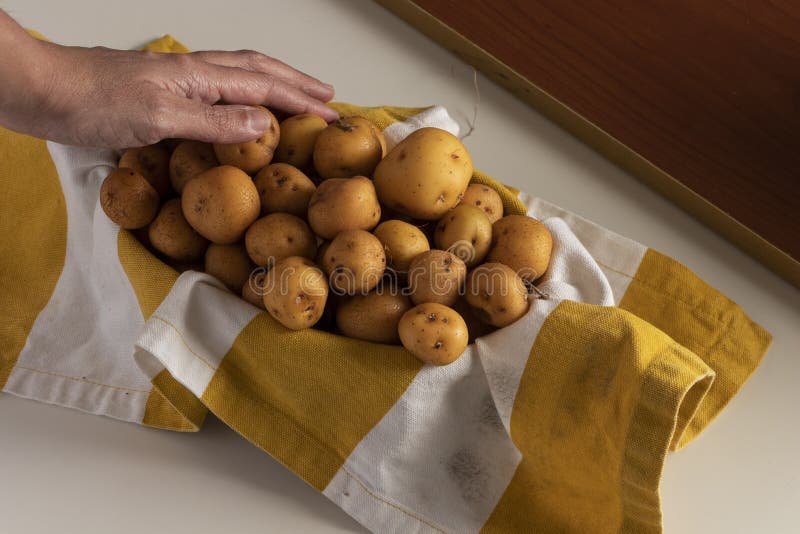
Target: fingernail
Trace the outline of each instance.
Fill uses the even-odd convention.
[[[271,127],[271,120],[270,115],[262,110],[255,108],[248,109],[248,119],[249,123],[248,126],[254,131],[259,134],[266,132]]]

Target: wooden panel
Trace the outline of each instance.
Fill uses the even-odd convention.
[[[558,0],[493,0],[377,0],[449,48],[730,239],[800,287],[800,45],[800,3],[788,1],[678,0],[666,1],[616,0],[581,2]]]

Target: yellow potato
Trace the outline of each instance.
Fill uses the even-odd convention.
[[[434,239],[437,248],[450,251],[464,261],[468,269],[482,262],[491,247],[492,241],[492,225],[484,212],[480,208],[470,205],[458,205],[440,220],[435,230]]]
[[[171,187],[169,171],[170,154],[167,149],[157,144],[143,147],[131,148],[125,151],[120,160],[118,166],[131,169],[140,174],[149,182],[158,193],[161,198],[169,196],[171,192]]]
[[[271,120],[269,129],[257,139],[243,143],[227,144],[213,144],[214,151],[219,162],[223,165],[231,165],[251,174],[256,172],[269,164],[272,160],[274,152],[280,138],[280,130],[278,121],[270,111],[262,107],[265,112],[269,113]]]
[[[392,291],[387,287],[382,286],[378,289],[372,291],[366,295],[357,295],[343,300],[336,309],[336,323],[339,329],[345,336],[379,343],[394,344],[399,343],[398,325],[402,315],[412,307],[410,300],[398,291]]]
[[[214,243],[223,244],[231,244],[241,240],[246,230],[260,215],[260,201],[258,192],[250,177],[238,168],[230,166],[220,166],[204,171],[185,184],[181,200],[184,216],[196,231]]]
[[[383,243],[388,265],[396,271],[403,274],[407,273],[412,260],[419,255],[431,249],[427,237],[419,228],[409,223],[398,220],[389,220],[380,224],[372,233]]]
[[[243,244],[221,245],[211,243],[206,250],[204,268],[205,272],[215,277],[225,284],[234,293],[241,294],[243,287],[247,282],[254,267],[251,263]]]
[[[314,259],[317,249],[316,238],[306,223],[298,217],[287,213],[272,213],[258,220],[249,227],[245,235],[245,244],[248,255],[257,266],[270,266],[281,259],[292,256],[300,256],[310,259]]]
[[[302,171],[286,163],[274,163],[260,170],[253,181],[260,195],[262,215],[278,212],[289,213],[305,219],[307,215],[309,202],[317,187]]]
[[[326,121],[317,115],[309,114],[300,114],[288,118],[280,123],[280,140],[275,151],[273,161],[287,163],[304,171],[308,170],[312,166],[314,145],[319,135],[328,125]]]
[[[308,220],[311,227],[317,235],[325,239],[331,239],[341,232],[347,230],[370,230],[376,226],[380,219],[381,211],[372,181],[363,176],[357,176],[353,178],[337,178],[326,180],[319,185],[312,196],[308,206]]]
[[[366,293],[376,287],[384,273],[386,264],[385,254],[381,242],[372,234],[363,230],[347,230],[338,234],[329,245],[324,255],[322,264],[323,268],[330,279],[331,288],[338,294],[347,294]]]
[[[192,263],[202,258],[208,245],[208,241],[194,230],[183,216],[180,199],[173,199],[166,202],[162,207],[159,213],[148,228],[148,235],[151,243],[154,248],[168,257],[182,263]]]
[[[493,326],[504,327],[516,321],[527,312],[530,304],[527,289],[522,279],[509,267],[500,263],[485,263],[471,271],[466,284],[465,299],[481,320]]]
[[[466,325],[462,317],[454,310],[446,306],[435,303],[424,303],[416,306],[404,314],[399,323],[399,336],[404,347],[420,360],[428,364],[440,366],[449,364],[456,360],[466,349],[469,336]]]
[[[408,272],[408,290],[413,304],[420,304],[432,302],[450,306],[454,304],[458,298],[466,277],[467,268],[462,260],[450,252],[439,250],[430,250],[419,255],[412,260]]]
[[[121,168],[111,172],[104,181],[101,187],[99,196],[102,209],[110,219],[121,227],[127,229],[138,229],[146,226],[154,219],[158,212],[160,203],[159,195],[146,179],[140,174],[131,169]]]
[[[542,276],[546,271],[549,264],[553,246],[552,235],[545,225],[534,218],[522,215],[508,215],[495,222],[492,230],[493,244],[487,256],[487,261],[501,263],[511,268],[523,279],[531,282]]]
[[[382,205],[416,219],[437,220],[459,203],[467,187],[473,171],[471,157],[459,139],[444,130],[429,127],[417,130],[402,141],[378,164],[374,174],[374,182],[378,197]]]
[[[485,212],[491,224],[502,218],[504,211],[502,200],[498,192],[491,187],[479,184],[472,184],[467,187],[460,204],[466,204],[473,205],[481,209]]]
[[[197,175],[211,168],[219,165],[215,154],[212,145],[197,141],[187,140],[179,143],[174,150],[170,159],[169,166],[170,179],[172,187],[178,194],[182,193],[185,183]]]
[[[301,257],[289,257],[281,260],[268,272],[265,278],[264,295],[264,304],[269,314],[275,319],[288,328],[297,330],[311,327],[318,322],[324,312],[328,294],[328,286],[326,278],[322,271],[309,260]]]
[[[255,269],[250,275],[247,282],[243,286],[241,295],[244,300],[257,307],[262,309],[266,309],[264,303],[263,296],[265,289],[265,281],[266,271],[262,269]]]
[[[313,157],[314,167],[322,178],[348,178],[354,176],[368,176],[372,174],[377,164],[385,154],[385,140],[381,131],[367,119],[360,117],[348,117],[339,119],[326,127],[318,136],[314,148]]]

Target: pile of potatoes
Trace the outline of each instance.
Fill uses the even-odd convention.
[[[302,114],[279,121],[273,114],[271,129],[252,142],[217,146],[190,140],[170,140],[155,145],[127,150],[101,186],[100,202],[109,219],[134,233],[146,247],[179,270],[200,270],[214,276],[247,301],[266,310],[276,320],[290,329],[319,328],[361,340],[402,345],[424,362],[441,366],[461,356],[470,340],[516,321],[527,312],[534,281],[547,270],[552,247],[552,236],[541,222],[523,215],[504,215],[502,199],[492,187],[470,183],[473,173],[472,158],[458,138],[438,128],[420,128],[388,152],[383,133],[364,117],[347,117],[328,124],[316,115]]]

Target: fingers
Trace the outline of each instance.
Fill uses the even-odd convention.
[[[322,82],[276,59],[254,51],[243,50],[234,52],[224,51],[204,51],[191,53],[197,58],[208,63],[228,67],[235,67],[271,75],[317,99],[327,103],[334,97],[334,88],[330,85]]]
[[[170,110],[169,115],[159,120],[162,130],[161,137],[190,139],[213,143],[239,143],[253,140],[259,137],[269,128],[271,119],[267,113],[258,108],[245,105],[209,105],[198,101],[175,96],[163,107]]]

